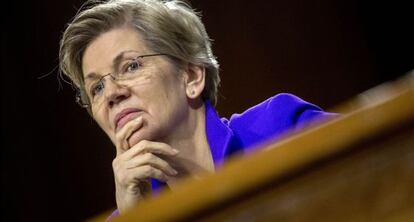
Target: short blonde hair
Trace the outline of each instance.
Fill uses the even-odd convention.
[[[202,94],[204,100],[209,99],[214,105],[217,101],[217,96],[218,86],[220,82],[219,71],[219,65],[211,49],[211,41],[199,16],[187,3],[179,0],[164,1],[162,0],[111,0],[109,1],[88,1],[80,12],[74,17],[72,22],[68,24],[60,42],[60,51],[59,55],[61,72],[70,78],[71,80],[79,90],[84,90],[84,82],[82,70],[82,57],[88,45],[100,35],[113,29],[124,26],[128,26],[132,27],[142,35],[148,47],[157,53],[164,53],[170,55],[174,61],[181,63],[190,63],[204,66],[206,70],[206,84]]]

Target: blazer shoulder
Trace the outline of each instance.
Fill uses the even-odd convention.
[[[274,137],[288,130],[289,129],[303,127],[304,125],[312,120],[323,118],[332,115],[325,112],[318,106],[308,102],[294,95],[287,93],[281,93],[269,98],[263,102],[248,109],[242,113],[232,115],[229,121],[229,126],[245,145],[249,145],[258,141],[266,139],[270,137]]]

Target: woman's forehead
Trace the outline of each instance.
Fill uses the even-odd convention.
[[[102,72],[99,70],[104,70],[112,68],[114,61],[122,59],[122,58],[134,53],[144,53],[148,52],[147,47],[140,33],[137,31],[130,28],[118,28],[104,33],[99,36],[94,40],[90,43],[86,49],[82,58],[82,69],[85,77],[89,72]]]

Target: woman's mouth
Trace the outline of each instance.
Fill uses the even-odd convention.
[[[121,129],[123,127],[130,121],[137,118],[140,114],[140,110],[134,109],[124,109],[116,115],[115,120],[115,130],[117,131]]]

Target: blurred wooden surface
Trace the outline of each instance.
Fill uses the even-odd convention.
[[[134,209],[113,221],[119,222],[140,221],[314,221],[414,221],[414,74],[409,74],[398,81],[377,87],[337,108],[345,114],[339,118],[310,128],[266,147],[261,151],[248,156],[240,156],[231,160],[215,174],[198,181],[192,180],[183,181],[175,192],[167,191],[158,197],[141,203]],[[102,217],[90,221],[102,221]]]

